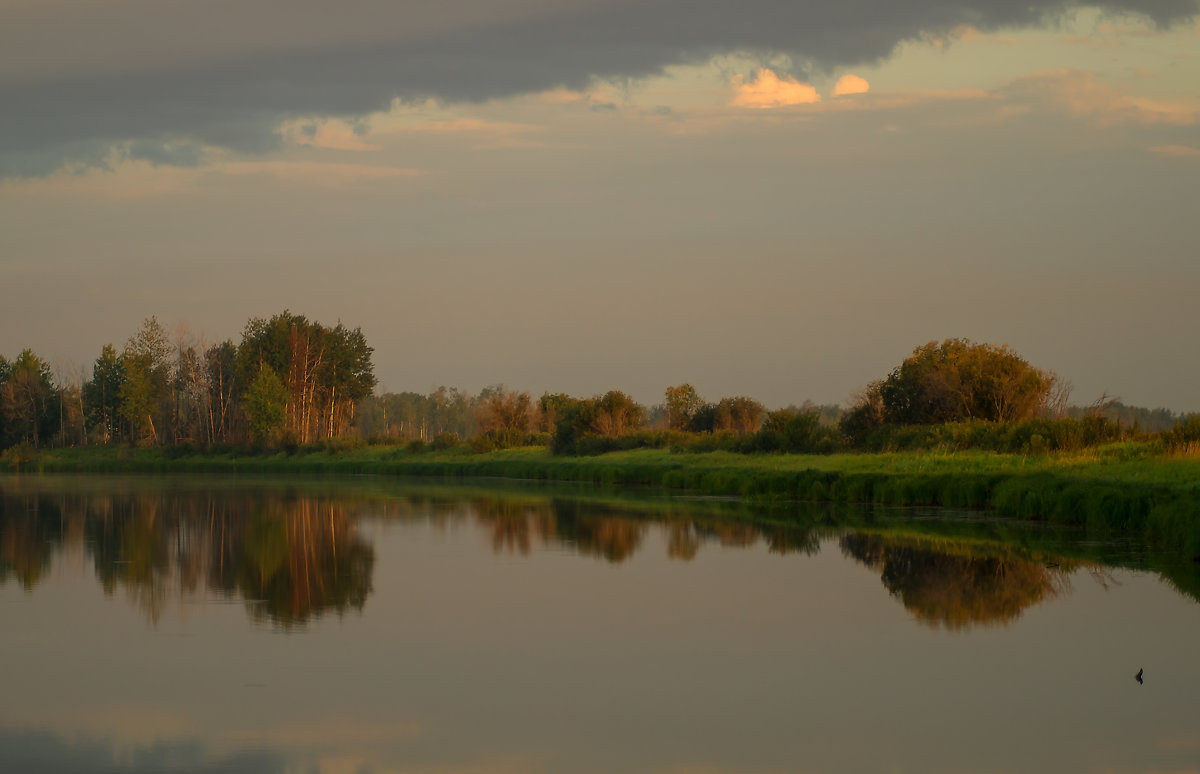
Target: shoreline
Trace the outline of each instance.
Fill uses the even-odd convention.
[[[365,446],[345,450],[263,454],[167,454],[164,450],[111,447],[53,450],[38,454],[24,469],[30,473],[86,473],[280,475],[371,475],[453,480],[484,478],[659,489],[703,497],[735,497],[751,502],[828,502],[980,509],[1008,517],[1134,533],[1155,543],[1173,545],[1190,557],[1200,558],[1200,459],[1165,457],[1144,444],[1117,444],[1077,453],[1034,457],[971,451],[828,455],[744,455],[721,452],[673,453],[663,450],[638,450],[587,457],[559,457],[537,446],[475,455],[462,447],[440,452],[409,452],[401,447]]]

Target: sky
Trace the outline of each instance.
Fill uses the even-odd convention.
[[[286,311],[362,329],[371,345],[381,390],[425,392],[440,384],[475,392],[489,384],[586,396],[616,388],[653,404],[668,386],[689,381],[707,399],[747,394],[768,404],[845,403],[927,341],[956,337],[1004,345],[1073,384],[1072,401],[1085,405],[1105,395],[1134,405],[1200,412],[1200,224],[1200,1],[1114,0],[1107,2],[742,0],[462,0],[440,3],[364,0],[0,0],[0,353],[10,358],[30,346],[64,377],[87,375],[105,343],[121,346],[151,314],[189,345],[239,339],[246,320]]]

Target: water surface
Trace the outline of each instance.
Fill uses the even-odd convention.
[[[1197,568],[1141,544],[958,513],[800,506],[762,512],[740,504],[577,489],[443,487],[372,479],[296,483],[220,478],[0,477],[0,665],[0,771],[245,772],[671,772],[1136,772],[1200,770]]]

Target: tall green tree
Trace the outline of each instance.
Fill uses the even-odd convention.
[[[344,433],[353,421],[356,404],[371,394],[375,384],[371,355],[373,351],[359,328],[349,329],[340,323],[332,329],[285,310],[269,319],[255,318],[247,323],[237,354],[237,371],[242,384],[249,384],[264,366],[269,367],[279,376],[288,394],[284,424],[303,442],[322,437],[334,437]]]
[[[93,366],[92,377],[83,387],[83,399],[88,411],[88,420],[95,438],[102,444],[107,444],[114,438],[119,436],[122,414],[120,408],[120,394],[126,379],[124,363],[112,344],[106,344]]]
[[[270,318],[253,318],[247,322],[243,330],[241,343],[237,347],[237,368],[240,381],[247,385],[255,379],[263,366],[268,366],[278,375],[287,374],[290,369],[291,351],[296,345],[298,338],[306,333],[309,326],[307,319],[299,315],[294,315],[287,310]]]
[[[340,321],[335,328],[324,333],[323,338],[327,341],[328,357],[323,389],[328,407],[327,434],[330,438],[341,435],[353,420],[355,407],[358,402],[371,394],[376,382],[371,357],[374,349],[367,345],[365,337],[360,328],[348,329]]]
[[[237,349],[230,340],[209,347],[204,354],[204,383],[208,393],[204,402],[207,433],[210,442],[229,442],[235,434],[235,426],[240,417],[237,409],[240,386],[237,376]]]
[[[154,316],[144,320],[140,328],[128,341],[122,354],[126,379],[120,390],[121,411],[131,430],[131,440],[138,442],[158,443],[160,439],[159,428],[170,415],[171,408],[168,391],[170,375],[170,345],[163,327]]]
[[[30,349],[25,348],[8,368],[8,374],[0,390],[0,409],[4,415],[7,438],[5,445],[27,441],[37,448],[48,437],[53,435],[57,424],[57,397],[49,365]]]
[[[130,429],[130,441],[153,443],[158,439],[154,416],[163,387],[156,382],[149,368],[137,358],[126,359],[127,370],[126,377],[119,394],[121,414]]]
[[[286,407],[288,395],[285,385],[268,365],[263,365],[258,375],[245,391],[243,399],[243,406],[252,436],[259,441],[269,440],[284,427],[286,418]]]

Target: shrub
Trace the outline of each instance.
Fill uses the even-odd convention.
[[[1200,414],[1190,414],[1176,422],[1171,430],[1163,433],[1162,437],[1168,453],[1178,455],[1196,456],[1200,454]]]
[[[35,460],[37,456],[36,450],[29,441],[22,441],[5,450],[0,457],[13,469],[18,471],[29,466]]]
[[[285,429],[279,433],[277,444],[278,448],[290,456],[295,454],[299,451],[300,447],[299,437],[295,431],[290,429]]]
[[[321,444],[324,451],[332,455],[358,450],[365,447],[366,443],[362,438],[358,437],[349,436],[343,437],[327,439]]]
[[[181,443],[164,447],[163,452],[164,456],[170,459],[178,459],[185,456],[193,456],[199,451],[192,443]]]
[[[493,451],[498,448],[491,430],[489,432],[478,435],[472,438],[468,442],[473,452],[480,454]]]

